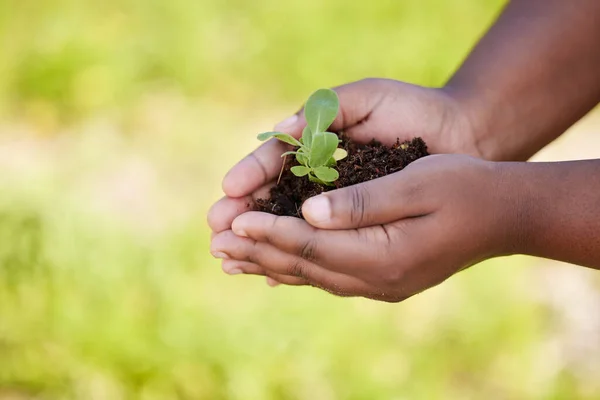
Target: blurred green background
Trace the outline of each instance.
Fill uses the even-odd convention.
[[[269,288],[259,277],[226,277],[208,253],[209,232],[205,222],[206,210],[220,195],[219,182],[228,168],[256,145],[255,135],[292,113],[314,89],[369,77],[388,77],[425,85],[442,85],[501,10],[503,0],[376,0],[361,4],[340,0],[199,0],[107,0],[100,2],[76,0],[0,0],[0,399],[357,399],[598,399],[600,346],[599,293],[586,272],[520,257],[492,260],[402,304],[382,304],[360,299],[339,299],[309,288]]]

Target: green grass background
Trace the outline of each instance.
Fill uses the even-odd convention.
[[[546,270],[525,258],[497,259],[462,273],[443,285],[398,305],[382,304],[360,299],[340,299],[309,288],[268,288],[259,277],[226,277],[208,253],[209,232],[205,222],[206,209],[220,196],[219,183],[227,168],[256,145],[255,135],[292,113],[314,89],[369,77],[388,77],[425,85],[442,85],[505,4],[498,0],[376,0],[369,2],[302,0],[104,0],[0,0],[0,399],[313,399],[597,399],[599,371],[565,350],[570,340],[564,333],[569,320],[541,295],[546,291],[539,283]]]

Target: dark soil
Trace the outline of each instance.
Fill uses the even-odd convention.
[[[348,151],[348,157],[338,162],[336,168],[340,174],[340,178],[335,182],[335,186],[325,186],[312,182],[306,177],[297,177],[290,172],[291,167],[298,164],[294,157],[289,157],[279,183],[270,189],[270,199],[257,199],[256,204],[256,210],[278,215],[292,216],[302,218],[301,209],[302,203],[307,199],[323,192],[349,186],[385,176],[401,170],[413,161],[428,155],[426,143],[420,138],[415,138],[401,143],[398,141],[390,148],[374,140],[370,143],[365,145],[355,143],[346,137],[341,136],[342,141],[341,146]]]

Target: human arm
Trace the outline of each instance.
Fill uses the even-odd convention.
[[[600,2],[596,0],[512,0],[496,22],[478,44],[446,86],[447,90],[455,95],[463,109],[467,110],[474,134],[474,142],[484,158],[492,160],[515,161],[526,160],[562,133],[600,102]]]
[[[536,163],[503,163],[503,180],[513,187],[515,201],[520,203],[518,220],[520,225],[519,230],[519,238],[515,244],[514,252],[557,260],[594,268],[600,269],[600,159],[594,160]]]

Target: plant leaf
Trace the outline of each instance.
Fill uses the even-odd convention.
[[[305,117],[313,135],[317,133],[326,131],[335,119],[338,113],[339,107],[339,100],[336,92],[330,89],[319,89],[310,96],[305,106]]]
[[[310,181],[316,183],[320,184],[321,185],[330,185],[327,183],[322,181],[316,177],[311,174],[308,175]]]
[[[300,154],[296,151],[288,151],[281,154],[281,157],[286,157],[284,156],[295,154]]]
[[[347,157],[348,154],[347,151],[341,148],[337,148],[334,153],[333,156],[333,158],[337,161],[341,160]]]
[[[302,142],[306,147],[310,149],[312,144],[312,138],[313,134],[312,131],[308,125],[304,128],[304,129],[302,133]]]
[[[321,180],[325,182],[332,182],[338,179],[339,177],[339,173],[335,169],[328,167],[323,166],[321,167],[315,168],[314,171],[315,175]]]
[[[296,160],[301,164],[306,166],[307,164],[308,166],[308,159],[306,155],[301,153],[297,153],[296,156]]]
[[[338,141],[337,135],[329,132],[318,132],[313,135],[313,141],[309,155],[309,165],[314,168],[325,165],[333,155],[337,147]]]
[[[265,132],[263,133],[262,133],[257,136],[258,140],[262,141],[266,141],[266,140],[271,138],[274,137],[282,141],[291,145],[299,147],[303,145],[297,140],[290,135],[285,133],[277,132]]]
[[[311,170],[309,167],[301,166],[295,166],[291,168],[291,172],[295,175],[299,177],[305,176],[305,175],[309,174]]]

